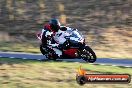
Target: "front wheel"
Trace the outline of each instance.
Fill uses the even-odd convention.
[[[95,53],[94,52],[89,46],[85,46],[81,51],[81,58],[87,62],[94,63],[95,62],[97,58]]]

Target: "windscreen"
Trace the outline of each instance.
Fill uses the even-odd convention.
[[[81,38],[82,38],[82,37],[78,30],[77,29],[75,30],[67,30],[67,31],[70,35],[70,37]]]

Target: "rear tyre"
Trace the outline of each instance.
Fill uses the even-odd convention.
[[[46,49],[46,47],[44,48],[41,44],[40,46],[40,50],[42,54],[46,56],[47,59],[52,60],[56,60],[58,57],[54,52],[53,50],[47,47]]]
[[[40,46],[40,50],[43,55],[47,54],[46,53],[46,48],[44,48],[41,44]]]
[[[48,60],[54,60],[55,62],[58,57],[56,54],[52,53],[48,53],[47,55],[46,53],[46,58],[50,59]]]
[[[85,46],[81,51],[81,58],[87,62],[94,63],[95,62],[97,58],[95,53],[94,52],[89,46]]]

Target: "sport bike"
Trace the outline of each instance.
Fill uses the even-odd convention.
[[[62,31],[55,35],[54,40],[56,42],[60,42],[61,44],[62,42],[61,47],[55,47],[58,49],[62,51],[62,53],[61,57],[57,57],[57,56],[54,51],[50,48],[43,48],[43,46],[41,43],[40,48],[41,53],[47,57],[49,59],[55,60],[58,59],[82,59],[86,61],[86,62],[90,62],[91,63],[95,62],[97,58],[95,52],[87,45],[86,45],[84,37],[79,33],[77,29],[73,29],[73,30]],[[64,34],[67,33],[67,35]]]

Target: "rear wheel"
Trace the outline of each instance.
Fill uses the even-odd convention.
[[[47,47],[46,49],[46,47],[44,48],[41,44],[40,46],[40,50],[42,54],[46,56],[47,59],[52,60],[56,60],[58,57],[53,50]]]
[[[46,56],[46,58],[50,59],[48,60],[52,60],[56,61],[57,57],[57,55],[49,54],[44,55]]]
[[[44,48],[41,44],[40,46],[40,50],[43,55],[47,54],[46,53],[46,48]]]
[[[81,51],[81,58],[87,62],[88,62],[92,63],[96,61],[97,58],[95,53],[94,52],[89,46],[85,46]]]

